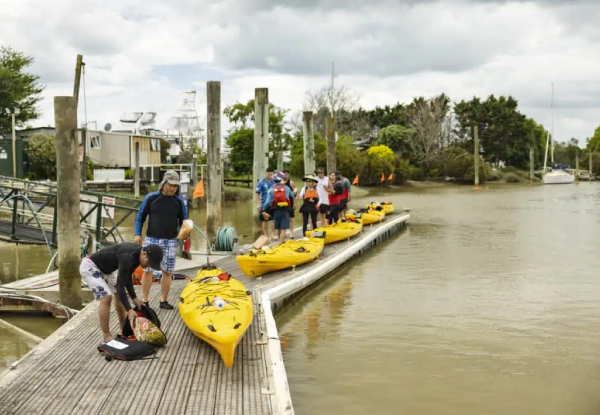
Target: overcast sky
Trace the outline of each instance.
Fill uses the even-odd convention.
[[[47,86],[41,106],[42,116],[35,126],[53,124],[52,96],[71,94],[76,53],[83,53],[86,66],[87,119],[97,121],[99,127],[116,121],[124,111],[157,111],[159,128],[170,116],[175,115],[184,90],[197,89],[200,118],[205,116],[205,85],[208,80],[222,81],[222,106],[253,98],[255,87],[269,87],[270,102],[295,111],[301,109],[307,89],[316,89],[330,81],[332,60],[336,66],[336,83],[346,85],[359,97],[363,108],[409,101],[416,95],[431,96],[445,91],[455,102],[475,96],[510,94],[517,98],[522,112],[550,128],[551,81],[555,84],[555,135],[560,141],[575,137],[583,141],[600,123],[600,1],[541,0],[526,2],[497,1],[335,0],[233,0],[213,1],[193,0],[4,0],[0,9],[0,43],[31,54],[36,61],[32,69]],[[81,108],[79,122],[85,118]]]

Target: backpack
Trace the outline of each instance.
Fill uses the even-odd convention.
[[[272,206],[276,206],[282,208],[288,207],[290,203],[289,199],[286,196],[287,193],[285,185],[276,185],[273,187],[274,199],[272,205]]]
[[[156,353],[156,349],[151,345],[147,343],[135,340],[127,340],[122,338],[118,338],[102,344],[97,348],[100,353],[105,355],[105,360],[110,361],[114,359],[126,361],[145,359]]]
[[[142,309],[134,308],[138,316],[146,318],[159,328],[161,327],[161,323],[156,312],[150,307],[143,304],[141,308]],[[135,340],[135,336],[132,328],[129,322],[129,319],[126,319],[122,329],[122,334],[124,338],[129,339]]]

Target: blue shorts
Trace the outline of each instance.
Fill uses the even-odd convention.
[[[274,209],[273,218],[274,222],[274,226],[276,230],[286,230],[290,228],[290,214],[289,210],[285,209]]]
[[[155,244],[160,246],[163,251],[163,259],[161,265],[162,270],[168,272],[169,274],[173,274],[175,269],[177,250],[179,239],[165,239],[157,238],[146,236],[144,242],[143,247],[147,246],[151,244]],[[144,269],[144,271],[153,271],[154,269],[150,267]]]

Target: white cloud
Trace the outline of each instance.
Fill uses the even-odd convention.
[[[315,89],[328,82],[331,60],[336,62],[337,83],[343,83],[360,96],[364,107],[407,101],[418,95],[430,96],[444,91],[456,101],[477,96],[511,94],[518,99],[523,112],[549,127],[550,82],[555,82],[556,94],[555,132],[560,139],[589,137],[599,122],[600,90],[596,69],[600,66],[600,5],[592,1],[437,1],[345,0],[224,0],[219,2],[190,0],[158,1],[94,0],[4,0],[0,13],[0,42],[32,55],[36,61],[33,69],[47,85],[39,125],[53,124],[52,96],[71,93],[75,55],[82,52],[86,65],[87,119],[113,124],[124,111],[157,110],[159,125],[175,113],[183,90],[195,88],[203,95],[206,80],[222,80],[222,106],[253,97],[255,87],[270,87],[270,100],[278,105],[299,111],[307,89]],[[206,107],[198,105],[202,116]]]

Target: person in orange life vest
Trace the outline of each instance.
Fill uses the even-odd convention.
[[[332,172],[329,176],[329,180],[331,188],[329,192],[329,223],[332,224],[338,221],[340,212],[344,209],[341,203],[341,196],[343,192],[342,183],[337,180],[336,172]]]
[[[303,231],[302,235],[305,236],[308,229],[309,216],[312,223],[311,231],[317,228],[318,208],[319,202],[318,193],[316,187],[318,179],[311,174],[307,174],[303,179],[306,184],[301,190],[297,198],[304,201],[299,211],[303,213]]]
[[[270,208],[272,211],[273,220],[275,229],[279,236],[280,244],[285,243],[286,232],[290,226],[290,211],[289,207],[294,193],[286,186],[282,182],[282,176],[277,175],[274,178],[275,185],[268,191],[263,207],[263,215],[266,219],[270,216],[266,211]]]

